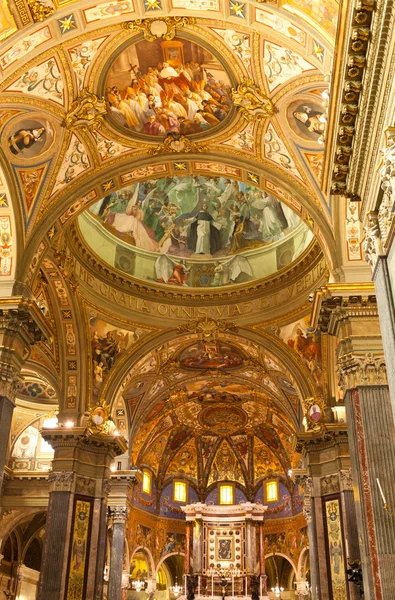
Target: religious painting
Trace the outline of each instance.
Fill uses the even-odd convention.
[[[321,417],[321,408],[316,404],[314,404],[309,410],[309,416],[311,420],[312,421],[316,423],[320,421]]]
[[[208,487],[213,483],[221,481],[234,481],[245,485],[245,481],[243,476],[241,467],[239,461],[228,443],[224,441],[218,450],[215,456],[208,480]]]
[[[302,102],[299,100],[291,103],[287,110],[287,116],[288,122],[291,128],[297,135],[305,140],[317,142],[319,138],[324,132],[326,124],[324,118],[324,108],[317,100],[313,101],[309,100]]]
[[[233,538],[227,537],[216,537],[216,561],[234,561],[234,542]]]
[[[115,363],[129,348],[134,342],[138,340],[142,331],[139,327],[134,330],[124,330],[116,327],[98,318],[94,317],[90,322],[91,340],[92,365],[93,385],[93,396],[97,396],[100,392],[104,380]]]
[[[75,503],[73,523],[73,531],[69,561],[68,586],[66,600],[83,600],[85,591],[84,589],[85,585],[86,561],[88,552],[89,534],[91,519],[91,502],[76,497]]]
[[[219,434],[226,435],[233,433],[243,427],[247,423],[248,417],[246,413],[241,408],[224,404],[218,404],[210,406],[210,405],[203,408],[199,415],[199,421],[203,427],[209,428]]]
[[[305,317],[295,323],[282,327],[280,331],[280,336],[301,358],[310,372],[317,386],[317,390],[322,390],[323,381],[322,368],[322,362],[321,339],[320,331],[314,328],[309,326],[309,318]]]
[[[214,340],[216,341],[199,341],[185,349],[181,352],[177,359],[181,367],[187,369],[230,369],[240,367],[243,363],[244,357],[240,350],[234,346],[227,343]]]
[[[333,598],[335,600],[344,600],[347,598],[344,554],[342,530],[339,499],[338,498],[325,501],[326,528],[330,565],[330,575]]]
[[[115,256],[126,253],[126,246],[132,246],[135,254],[133,272],[134,277],[180,287],[219,287],[245,283],[272,273],[290,263],[307,247],[311,240],[308,228],[290,208],[267,193],[248,184],[223,177],[186,176],[165,178],[137,183],[111,193],[92,205],[79,219],[82,234],[95,250],[100,232],[97,222],[101,225],[106,236],[106,244],[114,244]],[[118,238],[121,242],[111,241],[107,232]],[[286,256],[279,265],[278,256]]]
[[[26,159],[30,159],[38,156],[47,150],[51,146],[54,139],[54,130],[52,126],[48,121],[44,120],[23,119],[15,125],[8,139],[8,146],[11,153],[19,158]]]
[[[175,133],[185,135],[201,134],[221,124],[227,117],[233,105],[231,98],[231,82],[224,68],[216,56],[206,48],[192,41],[179,37],[166,41],[159,39],[152,42],[141,40],[125,49],[118,57],[107,74],[105,89],[106,98],[109,108],[110,119],[130,132],[153,137],[163,137],[167,134]]]

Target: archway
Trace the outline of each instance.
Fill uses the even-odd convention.
[[[274,589],[279,588],[281,592],[281,598],[284,600],[295,599],[295,588],[294,584],[296,577],[296,569],[290,558],[282,554],[275,553],[266,558],[266,564],[267,586],[269,597],[278,598]]]

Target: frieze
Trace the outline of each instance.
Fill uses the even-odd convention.
[[[96,480],[92,478],[81,476],[76,476],[75,487],[75,493],[94,497],[96,492]]]

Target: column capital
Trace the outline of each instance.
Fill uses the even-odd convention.
[[[343,491],[352,491],[353,489],[353,484],[352,473],[351,469],[345,469],[340,471],[340,490]]]
[[[385,251],[390,245],[394,233],[395,219],[394,207],[395,203],[395,127],[389,127],[385,132],[386,145],[382,151],[383,155],[382,166],[379,172],[382,182],[381,187],[384,192],[382,200],[377,213],[381,239]]]
[[[26,299],[21,296],[0,299],[0,396],[5,396],[13,402],[17,391],[22,384],[20,373],[23,364],[29,353],[29,348],[37,342],[43,341],[51,337],[51,330],[44,316],[34,301]]]
[[[377,212],[370,212],[366,214],[367,222],[364,228],[365,234],[365,238],[363,242],[363,248],[365,261],[371,266],[372,270],[374,270],[379,256],[384,253],[379,221],[378,214]]]
[[[113,524],[118,523],[124,523],[127,521],[129,510],[127,506],[121,505],[123,506],[114,506],[109,508],[109,513]]]
[[[339,385],[344,392],[349,389],[355,388],[359,386],[374,385],[387,385],[387,373],[385,359],[382,353],[376,355],[371,352],[367,352],[363,354],[350,353],[339,357],[337,370]]]

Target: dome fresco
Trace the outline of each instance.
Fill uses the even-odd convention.
[[[79,218],[80,231],[94,251],[114,266],[136,277],[167,285],[195,287],[215,287],[243,283],[264,277],[288,265],[304,251],[312,239],[311,231],[289,207],[264,191],[247,184],[223,177],[186,176],[165,178],[138,183],[109,194],[92,205]]]
[[[105,91],[111,120],[126,129],[129,134],[137,133],[153,137],[164,136],[170,133],[187,135],[203,133],[220,125],[227,117],[233,105],[231,98],[231,83],[225,69],[209,50],[189,40],[176,37],[171,40],[158,39],[153,42],[141,40],[122,51],[110,69],[106,79]]]

